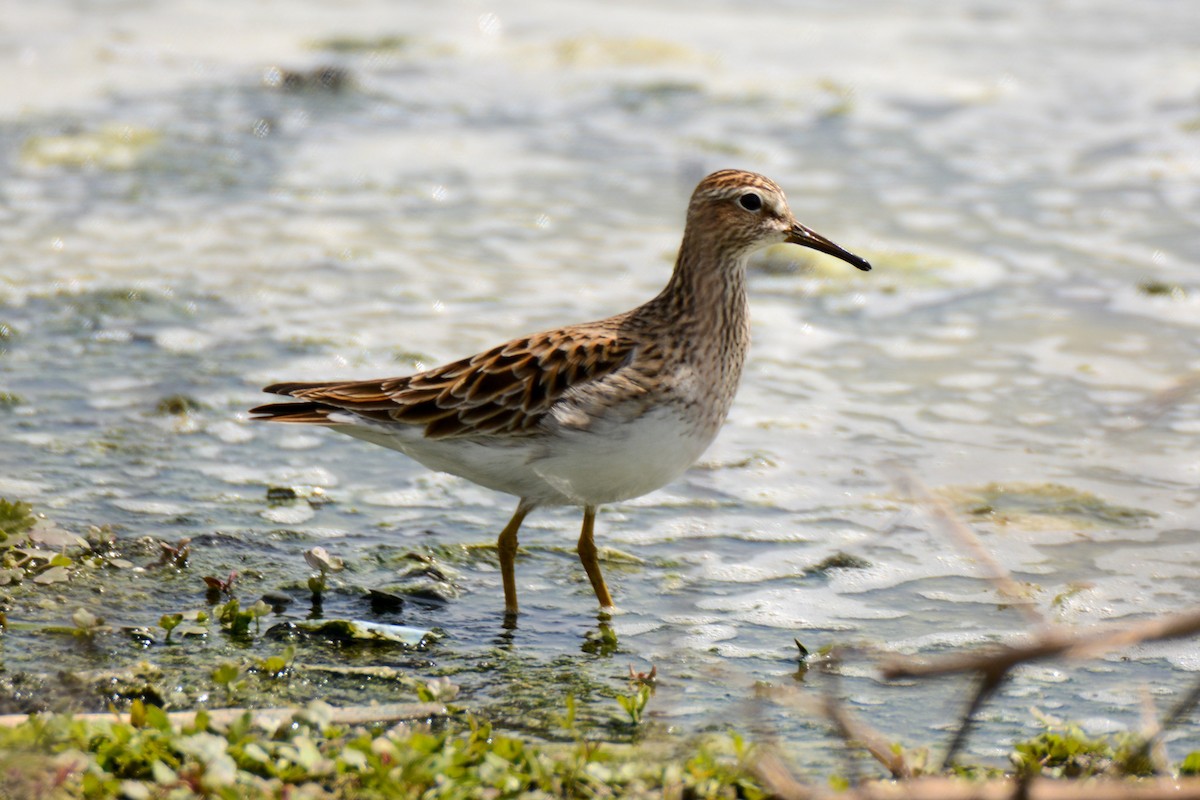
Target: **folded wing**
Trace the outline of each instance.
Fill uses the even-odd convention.
[[[566,393],[611,374],[628,362],[635,343],[611,331],[561,331],[519,339],[474,356],[411,376],[351,382],[281,383],[265,387],[264,391],[294,397],[298,402],[266,404],[250,410],[256,419],[309,424],[340,424],[329,415],[348,411],[367,420],[422,426],[426,437],[434,439],[481,435],[519,436],[535,432],[541,420]]]

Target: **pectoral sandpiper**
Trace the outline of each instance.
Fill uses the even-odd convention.
[[[250,412],[258,419],[327,426],[357,438],[398,450],[431,469],[447,472],[520,499],[515,513],[497,538],[507,615],[518,611],[514,566],[519,528],[529,512],[542,505],[577,505],[584,509],[577,552],[601,607],[613,606],[599,563],[592,533],[597,506],[643,495],[672,481],[697,460],[717,434],[732,404],[750,339],[746,289],[746,263],[751,252],[784,241],[830,254],[864,271],[871,265],[796,221],[779,186],[761,175],[724,169],[701,180],[690,199],[682,243],[671,278],[660,294],[640,307],[606,319],[564,327],[515,339],[480,354],[414,375],[376,380],[278,383],[264,389],[298,401],[261,405]]]

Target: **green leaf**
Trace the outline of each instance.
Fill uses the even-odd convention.
[[[231,663],[225,663],[214,669],[211,674],[212,680],[219,685],[226,685],[230,684],[238,678],[240,671],[238,665]]]
[[[32,514],[32,505],[19,501],[11,502],[4,498],[0,498],[0,541],[4,541],[10,536],[25,532],[35,524],[37,518]]]

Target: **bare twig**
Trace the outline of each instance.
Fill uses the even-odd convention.
[[[1197,682],[1192,688],[1160,722],[1158,735],[1163,734],[1191,714],[1200,702],[1200,682]]]
[[[939,771],[944,770],[953,764],[954,758],[965,743],[968,735],[974,726],[975,714],[990,697],[1000,688],[1007,676],[1007,672],[998,674],[984,674],[980,678],[976,692],[963,714],[960,724],[945,752],[942,759]]]
[[[895,783],[889,782],[872,783],[835,795],[796,795],[795,799],[817,797],[834,797],[838,800],[1014,800],[1019,797],[1031,800],[1200,800],[1200,779],[1182,779],[1166,778],[1138,781],[1116,780],[1037,781],[1024,785],[1012,778],[982,783],[959,779],[930,777]],[[780,793],[789,800],[794,797]]]
[[[842,714],[841,685],[839,670],[842,662],[842,653],[835,648],[821,664],[821,673],[823,678],[824,688],[819,705],[821,713],[831,722],[835,731],[843,740],[845,761],[846,777],[851,785],[857,785],[860,781],[860,777],[857,759],[852,751],[855,738],[850,730],[848,714]]]
[[[773,753],[769,752],[761,755],[755,766],[755,773],[773,795],[784,800],[1133,800],[1200,800],[1200,778],[1163,778],[1137,781],[1108,779],[1059,781],[1043,780],[1026,783],[1011,778],[982,782],[955,778],[925,777],[899,782],[871,782],[835,794],[821,788],[797,782]]]
[[[1193,372],[1185,376],[1172,385],[1158,392],[1135,410],[1135,415],[1139,417],[1144,424],[1154,420],[1195,393],[1200,392],[1200,372]]]
[[[933,659],[916,659],[899,655],[890,657],[880,667],[885,679],[920,678],[973,672],[981,674],[1002,676],[1018,665],[1053,658],[1078,659],[1095,657],[1108,651],[1146,642],[1186,637],[1200,633],[1200,609],[1162,616],[1125,625],[1101,625],[1079,631],[1070,631],[1058,628],[1040,631],[1026,644],[986,648]]]
[[[827,687],[820,698],[803,695],[793,687],[775,687],[764,695],[777,702],[800,708],[806,713],[818,713],[827,718],[836,733],[848,749],[864,749],[890,772],[894,778],[902,779],[912,777],[913,771],[903,753],[894,751],[891,740],[850,711],[840,699],[838,674],[831,668],[840,663],[842,651],[833,653],[830,660],[822,663],[822,677],[828,680]],[[847,778],[852,785],[858,783],[857,764],[851,758],[846,765]],[[775,754],[775,766],[782,767],[779,757]]]
[[[1200,681],[1198,681],[1184,697],[1160,720],[1151,728],[1141,746],[1137,755],[1143,757],[1150,757],[1153,750],[1161,741],[1164,734],[1192,713],[1200,701]],[[1155,763],[1161,760],[1156,758]]]
[[[843,704],[833,697],[826,697],[822,709],[833,725],[835,729],[848,746],[858,745],[864,749],[889,771],[894,779],[907,779],[912,777],[912,771],[901,751],[894,750],[890,741],[881,733],[851,713]]]
[[[883,466],[896,489],[909,497],[925,509],[939,527],[962,547],[984,570],[985,576],[1008,602],[1022,613],[1030,623],[1040,625],[1045,623],[1043,616],[1030,601],[1021,586],[984,546],[972,529],[961,520],[945,501],[932,493],[924,483],[909,470],[896,463]]]
[[[764,748],[759,751],[751,769],[763,784],[776,797],[786,800],[814,800],[827,797],[828,793],[821,789],[798,781],[774,749]]]

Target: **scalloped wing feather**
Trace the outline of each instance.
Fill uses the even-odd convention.
[[[279,421],[330,424],[329,413],[346,410],[372,420],[423,426],[426,438],[434,439],[478,435],[524,435],[532,433],[551,408],[567,391],[605,377],[629,362],[636,343],[612,331],[559,331],[518,339],[479,354],[408,377],[353,382],[283,383],[266,387],[264,391],[291,396],[304,402],[271,404],[252,409],[253,415]]]

